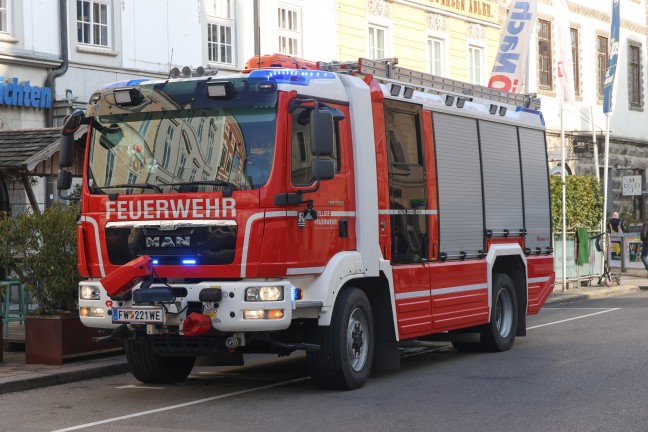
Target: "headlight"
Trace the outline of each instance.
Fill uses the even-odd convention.
[[[103,317],[105,316],[105,312],[103,308],[89,307],[81,307],[80,310],[80,316],[83,317]]]
[[[100,298],[100,292],[99,287],[95,286],[87,285],[81,285],[80,288],[80,298],[84,300],[99,300]]]
[[[263,286],[259,287],[247,287],[245,294],[245,301],[249,302],[264,301],[281,301],[284,297],[283,290],[283,286]]]

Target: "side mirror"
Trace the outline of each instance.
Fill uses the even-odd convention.
[[[333,161],[329,159],[326,160],[322,159],[316,159],[312,161],[311,168],[312,174],[312,178],[316,180],[329,180],[334,178],[335,174],[335,165]]]
[[[315,109],[310,112],[310,125],[311,151],[314,156],[329,156],[333,153],[334,131],[334,122],[332,112],[325,110]]]
[[[70,167],[73,165],[74,157],[74,143],[75,145],[74,135],[62,135],[59,148],[59,163],[60,167]]]
[[[78,130],[82,123],[85,115],[83,110],[76,110],[67,117],[63,126],[62,131],[63,136],[72,135]]]
[[[64,170],[59,170],[57,178],[57,189],[60,190],[68,190],[71,188],[72,182],[72,174],[70,171]]]

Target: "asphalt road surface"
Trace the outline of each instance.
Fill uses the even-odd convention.
[[[403,350],[401,371],[374,374],[362,389],[346,392],[321,390],[309,379],[303,354],[282,358],[257,356],[245,367],[210,368],[196,367],[187,382],[170,386],[146,386],[127,374],[0,396],[0,431],[151,431],[447,431],[648,431],[648,291],[628,295],[545,307],[540,314],[528,319],[528,336],[517,340],[512,350],[504,353],[459,353],[446,343]]]

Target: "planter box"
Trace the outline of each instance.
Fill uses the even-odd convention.
[[[98,329],[85,327],[78,316],[70,315],[34,316],[26,315],[25,320],[25,345],[26,363],[33,364],[61,365],[65,359],[86,355],[98,354],[123,349],[123,345],[121,341],[97,344],[92,341],[93,337],[104,336],[108,333],[100,333]]]

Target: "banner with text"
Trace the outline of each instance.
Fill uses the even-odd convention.
[[[527,60],[533,33],[535,20],[537,13],[537,0],[512,0],[506,23],[504,27],[497,55],[493,67],[488,86],[495,89],[519,93],[524,86],[526,92],[526,78]]]
[[[561,84],[562,90],[562,101],[566,103],[570,103],[575,101],[574,75],[571,40],[571,32],[569,20],[567,0],[553,0],[555,11],[557,42],[558,46],[556,63],[557,69],[557,76]]]
[[[620,24],[620,0],[612,0],[611,33],[609,48],[610,48],[607,72],[604,83],[604,98],[603,111],[606,115],[612,113],[614,101],[614,86],[615,76],[619,53],[620,46],[619,42]]]

